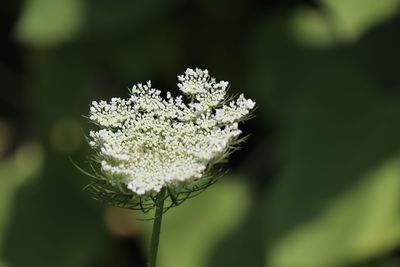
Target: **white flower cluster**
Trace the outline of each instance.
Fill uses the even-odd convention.
[[[97,102],[93,100],[90,110],[89,119],[99,125],[99,130],[90,131],[90,145],[97,151],[101,164],[101,169],[107,179],[113,184],[123,183],[131,190],[139,195],[158,191],[166,185],[174,186],[179,181],[195,180],[202,177],[210,161],[226,152],[233,141],[241,132],[238,128],[238,123],[255,106],[255,102],[240,95],[237,100],[226,103],[226,90],[229,82],[222,81],[218,82],[210,77],[207,70],[194,69],[187,69],[184,75],[178,76],[179,82],[177,87],[189,98],[185,103],[181,96],[173,98],[168,91],[165,99],[160,96],[161,92],[151,87],[150,81],[146,84],[139,84],[132,87],[129,99],[112,98],[110,102],[103,101]]]

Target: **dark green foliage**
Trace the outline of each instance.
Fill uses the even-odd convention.
[[[400,74],[400,31],[399,0],[233,1],[187,1],[31,0],[27,1],[7,1],[0,10],[1,20],[0,95],[0,267],[50,267],[141,266],[144,253],[135,246],[118,245],[118,238],[105,228],[103,221],[105,207],[90,199],[83,189],[89,179],[73,167],[68,157],[78,163],[87,162],[89,153],[83,139],[57,125],[67,122],[85,129],[88,121],[76,119],[89,112],[88,100],[124,96],[133,84],[151,78],[155,86],[177,92],[174,75],[189,67],[207,68],[217,77],[230,81],[232,94],[242,92],[257,103],[256,117],[244,124],[244,134],[250,134],[244,149],[231,155],[228,164],[229,174],[199,196],[189,201],[181,202],[207,187],[216,176],[193,188],[178,193],[169,188],[168,206],[181,205],[165,214],[160,243],[158,267],[248,266],[253,267],[399,267],[400,225]],[[95,175],[93,182],[88,188],[104,201],[150,210],[153,200],[139,201],[129,194],[120,199],[112,198],[115,191]],[[132,220],[138,236],[149,239],[145,230],[151,223]],[[41,149],[26,149],[25,142],[32,142]]]

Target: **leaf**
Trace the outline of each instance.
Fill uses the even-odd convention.
[[[356,262],[381,255],[400,244],[400,158],[396,157],[371,170],[361,182],[356,185],[350,190],[339,195],[328,204],[323,211],[313,218],[299,225],[277,240],[268,253],[267,266],[307,266],[311,267],[326,266],[342,266],[352,262]]]
[[[257,115],[263,117],[267,128],[271,121],[278,126],[275,139],[268,141],[274,144],[278,161],[274,177],[251,210],[248,220],[217,249],[212,260],[212,266],[325,267],[338,267],[361,264],[387,255],[400,245],[399,227],[399,200],[400,194],[398,165],[400,126],[399,122],[400,114],[399,76],[392,68],[399,56],[398,48],[399,40],[393,38],[400,21],[394,21],[367,35],[356,44],[345,47],[332,47],[328,49],[311,49],[299,44],[288,36],[289,26],[282,22],[269,20],[260,25],[251,40],[249,63],[248,87],[256,96],[257,101],[264,104]],[[260,178],[270,178],[260,170]],[[259,169],[268,164],[264,158]]]
[[[17,24],[16,34],[19,40],[30,45],[41,47],[45,47],[57,45],[71,40],[78,32],[83,23],[84,9],[84,1],[76,0],[26,0],[24,4],[22,13]]]
[[[400,5],[400,0],[378,0],[380,1],[372,0],[319,0],[319,1],[331,19],[331,21],[335,28],[335,31],[342,39],[351,41],[358,38],[363,34],[377,25],[391,18],[398,14]]]
[[[242,221],[249,203],[249,198],[247,190],[243,183],[236,180],[232,177],[222,177],[221,181],[210,187],[205,192],[194,198],[169,211],[164,214],[160,240],[159,255],[157,265],[161,267],[197,267],[208,266],[207,261],[215,245]],[[140,226],[146,231],[146,241],[149,242],[152,223],[148,222],[140,222]]]

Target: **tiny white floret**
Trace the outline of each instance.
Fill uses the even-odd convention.
[[[111,184],[124,183],[128,189],[139,195],[160,191],[162,187],[181,181],[201,179],[211,160],[227,152],[231,143],[241,132],[238,127],[238,123],[254,108],[256,102],[241,95],[235,100],[225,103],[228,82],[224,81],[217,82],[214,78],[210,77],[207,70],[195,69],[187,69],[184,74],[178,76],[178,88],[188,97],[188,101],[184,101],[182,96],[173,97],[170,92],[166,92],[166,100],[161,95],[161,91],[152,88],[150,81],[145,84],[134,85],[130,91],[131,95],[128,99],[112,98],[110,102],[102,101],[93,101],[90,107],[89,119],[98,125],[99,129],[91,131],[89,135],[89,143],[96,151],[100,160],[101,170]]]

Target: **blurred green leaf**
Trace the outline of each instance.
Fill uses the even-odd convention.
[[[372,0],[319,0],[325,9],[333,24],[339,37],[345,40],[351,41],[358,38],[367,31],[386,20],[387,20],[400,12],[400,0],[378,0],[380,1]]]
[[[100,206],[90,199],[82,189],[87,180],[81,173],[74,168],[64,151],[60,150],[52,141],[52,131],[64,118],[79,117],[82,106],[86,105],[84,86],[85,82],[89,79],[87,63],[81,53],[80,47],[70,46],[65,46],[50,50],[42,50],[31,54],[32,61],[30,67],[36,78],[29,85],[34,108],[34,112],[31,119],[36,134],[41,141],[45,155],[43,169],[36,179],[22,185],[13,193],[12,211],[3,240],[2,256],[12,267],[45,267],[49,266],[68,267],[72,266],[81,267],[89,266],[110,255],[104,252],[111,244],[102,223],[103,214]],[[23,170],[22,165],[29,163],[29,158],[23,158],[21,166],[16,166],[16,170]],[[65,141],[69,139],[64,136]]]
[[[3,246],[3,242],[4,232],[8,223],[11,218],[11,213],[10,215],[12,205],[12,201],[13,195],[20,182],[20,180],[16,172],[15,163],[13,159],[7,159],[9,160],[4,160],[0,162],[0,193],[1,197],[0,202],[0,247],[1,250]]]
[[[283,19],[274,18],[263,22],[255,28],[253,37],[250,41],[248,86],[258,103],[263,103],[259,110],[258,115],[273,121],[278,125],[277,139],[280,165],[274,180],[254,207],[248,220],[216,251],[215,255],[225,255],[224,259],[213,258],[213,266],[245,266],[296,267],[347,266],[354,263],[364,263],[381,256],[396,248],[400,244],[399,226],[400,174],[397,168],[398,160],[392,158],[398,155],[400,148],[398,140],[400,133],[400,96],[396,89],[400,88],[400,77],[391,69],[398,56],[398,40],[391,37],[398,31],[399,20],[363,37],[359,43],[345,47],[332,47],[328,49],[312,49],[301,44],[290,36],[290,25]],[[264,247],[263,251],[247,249],[250,243],[255,248]]]
[[[77,34],[81,27],[84,19],[84,10],[85,0],[28,0],[24,2],[22,14],[20,16],[17,26],[16,33],[19,40],[25,43],[33,46],[42,47],[57,45],[70,40]]]
[[[6,245],[4,240],[8,225],[12,222],[13,206],[13,202],[15,194],[18,188],[36,175],[42,166],[42,152],[38,144],[24,144],[17,150],[16,154],[0,161],[0,239],[0,251],[2,251]],[[2,255],[0,255],[0,267],[7,266],[5,262],[3,263]]]
[[[291,31],[293,36],[298,42],[308,46],[315,47],[329,47],[335,44],[337,41],[335,37],[334,31],[328,17],[320,10],[308,8],[299,8],[293,11],[292,18],[291,16],[290,22],[292,30]]]
[[[161,233],[158,262],[157,265],[161,267],[203,267],[208,266],[208,260],[211,253],[219,241],[229,233],[244,219],[249,203],[249,197],[247,189],[245,185],[232,177],[223,177],[221,181],[209,188],[203,193],[196,197],[169,211],[164,215]],[[150,237],[152,223],[147,221],[140,224],[147,231],[146,240],[148,244]]]
[[[318,267],[323,266],[343,266],[351,262],[355,262],[378,256],[400,244],[400,159],[397,157],[386,162],[372,171],[358,184],[351,189],[339,195],[327,205],[318,215],[304,223],[300,224],[282,237],[273,245],[268,253],[268,259],[267,266],[283,267],[298,266]]]
[[[66,165],[70,164],[68,160],[59,160],[53,153],[51,162],[47,161],[42,176],[52,178],[48,180],[41,177],[20,186],[13,193],[10,205],[10,216],[8,216],[8,223],[3,236],[3,242],[2,255],[7,263],[14,267],[23,267],[28,266],[37,267],[58,266],[63,267],[76,266],[87,267],[99,258],[98,252],[104,249],[107,239],[101,223],[101,211],[90,205],[75,181],[80,176],[73,172],[72,167],[69,172]],[[61,174],[59,170],[64,170]]]

